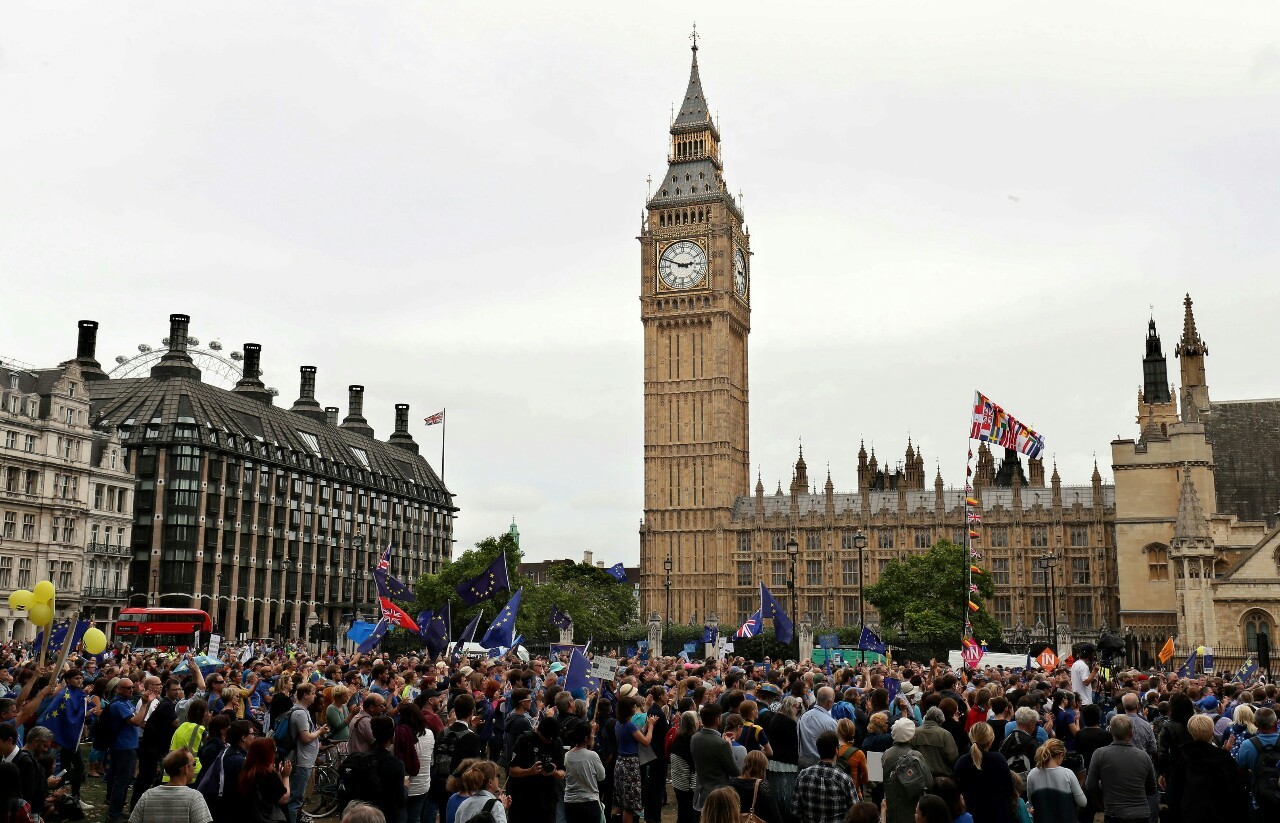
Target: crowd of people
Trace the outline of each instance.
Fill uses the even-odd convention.
[[[824,666],[733,657],[695,662],[674,658],[622,659],[612,682],[567,684],[564,657],[432,660],[410,655],[308,654],[305,649],[224,650],[220,665],[200,667],[191,655],[120,650],[98,657],[72,655],[61,668],[39,665],[22,647],[0,647],[0,822],[78,819],[86,813],[79,795],[86,779],[106,781],[106,823],[307,822],[304,804],[322,761],[339,774],[337,815],[346,823],[659,823],[665,815],[679,823],[1025,823],[1257,821],[1280,821],[1280,761],[1274,685],[1129,670],[1104,683],[1090,648],[1055,671],[951,668],[936,661]]]

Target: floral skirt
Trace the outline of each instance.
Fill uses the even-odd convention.
[[[643,804],[641,798],[641,776],[639,758],[635,755],[619,755],[616,760],[614,779],[614,790],[613,803],[614,807],[639,814],[643,814]]]

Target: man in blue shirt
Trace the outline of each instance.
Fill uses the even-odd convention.
[[[115,697],[108,705],[106,714],[117,730],[110,752],[110,781],[108,787],[108,823],[123,823],[127,818],[125,808],[129,787],[133,784],[139,741],[139,730],[144,724],[149,705],[159,698],[158,691],[148,691],[144,693],[136,708],[132,704],[134,685],[130,679],[124,678],[117,684]]]
[[[1256,735],[1242,744],[1236,756],[1237,764],[1249,773],[1248,783],[1250,787],[1251,794],[1260,753],[1263,748],[1280,745],[1280,734],[1277,729],[1277,715],[1273,708],[1263,708],[1258,710],[1255,716],[1255,722],[1258,731]],[[1255,809],[1260,809],[1258,800],[1255,796],[1252,800]],[[1263,819],[1260,815],[1257,819]]]

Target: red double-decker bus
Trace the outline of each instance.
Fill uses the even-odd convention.
[[[200,633],[201,643],[206,641],[212,629],[212,622],[209,614],[203,610],[176,608],[144,608],[130,607],[122,610],[115,626],[116,638],[135,648],[155,648],[167,651],[185,652],[195,646],[196,632]]]

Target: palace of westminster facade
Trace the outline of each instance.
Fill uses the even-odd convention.
[[[878,625],[873,607],[859,603],[859,589],[875,583],[887,562],[946,540],[962,543],[967,529],[963,490],[926,475],[924,456],[908,441],[902,461],[880,461],[860,448],[856,493],[837,493],[829,473],[819,490],[800,451],[789,486],[767,494],[759,477],[751,490],[749,455],[748,351],[751,288],[750,241],[739,204],[728,191],[720,158],[721,136],[703,94],[695,42],[688,88],[670,130],[669,168],[649,202],[641,237],[640,296],[644,343],[644,518],[640,528],[642,613],[669,616],[675,622],[698,622],[715,614],[723,625],[743,622],[758,606],[758,581],[764,581],[785,605],[793,564],[797,605],[787,609],[822,626]],[[1280,401],[1209,402],[1204,366],[1207,349],[1197,332],[1188,296],[1182,338],[1175,352],[1181,360],[1183,396],[1175,401],[1154,321],[1149,326],[1138,417],[1140,437],[1112,443],[1114,483],[1104,483],[1096,463],[1088,484],[1063,485],[1054,466],[1047,481],[1042,462],[978,446],[972,486],[979,503],[981,564],[991,575],[996,594],[986,606],[1010,634],[1055,624],[1080,638],[1108,628],[1132,633],[1147,656],[1174,633],[1197,643],[1252,644],[1258,632],[1273,633],[1280,613],[1280,537],[1261,518],[1280,500]],[[1264,457],[1254,455],[1245,432],[1259,424],[1266,427]]]

